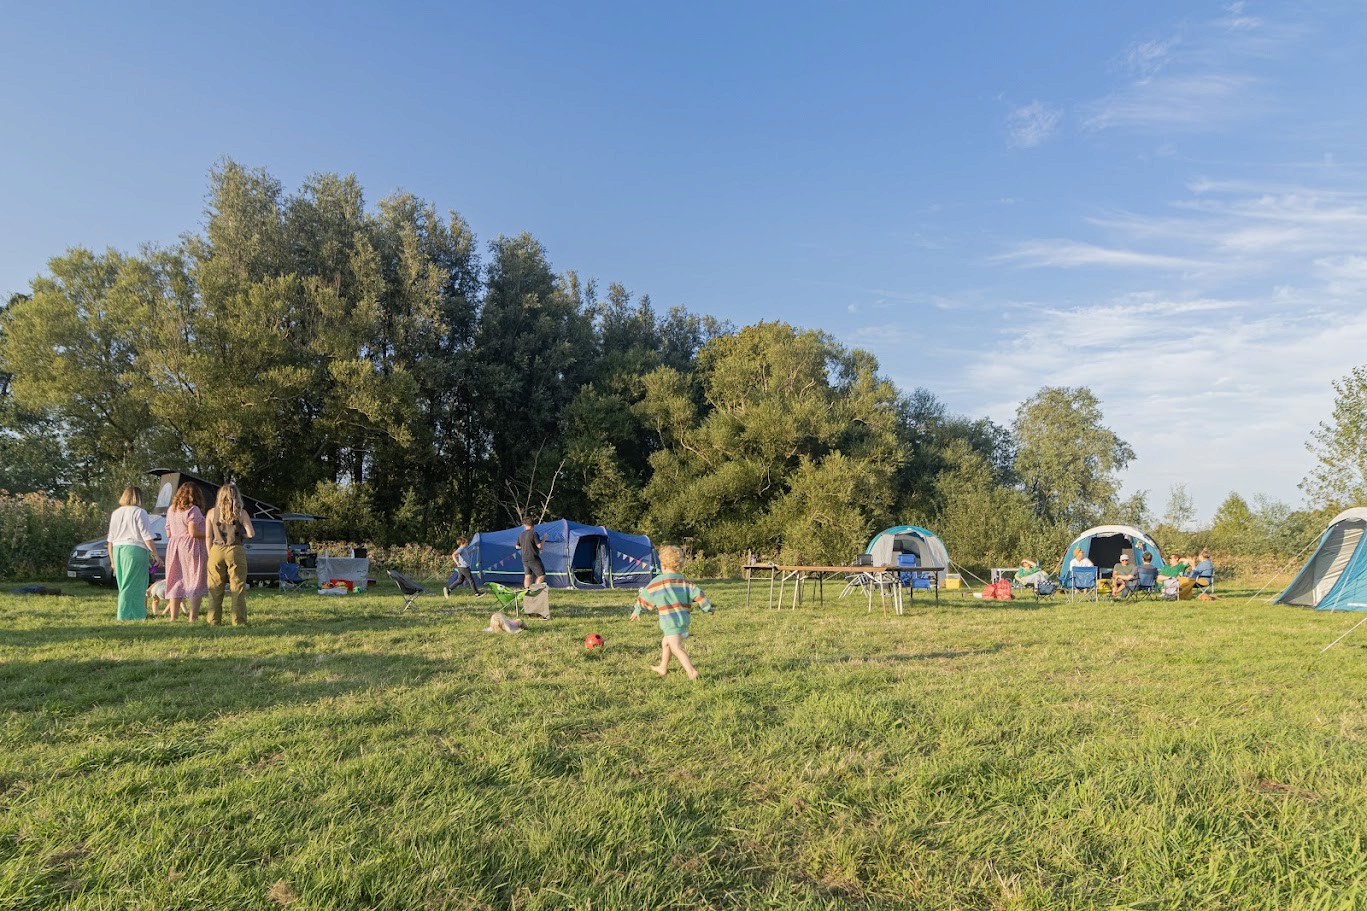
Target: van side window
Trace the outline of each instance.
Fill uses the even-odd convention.
[[[271,521],[258,521],[254,523],[255,537],[252,543],[284,545],[287,540],[283,523]]]

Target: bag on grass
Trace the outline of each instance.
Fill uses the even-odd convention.
[[[1013,600],[1013,596],[1010,579],[1002,578],[995,583],[996,591],[995,598],[998,600]]]
[[[1165,580],[1162,589],[1161,600],[1177,600],[1180,593],[1180,584],[1176,576]]]
[[[1043,596],[1052,595],[1057,589],[1057,585],[1052,581],[1047,579],[1038,583],[1036,587],[1036,591],[1038,595]]]
[[[980,597],[984,600],[997,600],[996,590],[997,592],[996,583],[987,583],[984,587]]]

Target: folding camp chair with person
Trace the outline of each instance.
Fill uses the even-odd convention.
[[[1156,597],[1159,591],[1158,568],[1148,563],[1140,565],[1137,569],[1138,576],[1134,589],[1136,596],[1142,596],[1152,599]]]
[[[414,606],[417,598],[421,594],[427,592],[426,588],[393,569],[385,570],[396,585],[405,599],[401,613]]]
[[[499,583],[487,582],[484,587],[493,594],[500,608],[513,611],[514,615],[524,614],[546,620],[550,620],[548,586],[539,583],[527,589],[515,589]]]
[[[1091,596],[1092,600],[1098,600],[1098,568],[1094,566],[1085,567],[1081,566],[1073,566],[1069,572],[1068,588],[1070,600],[1080,597]]]

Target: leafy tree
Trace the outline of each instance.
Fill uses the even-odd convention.
[[[1169,496],[1161,524],[1176,530],[1188,529],[1196,519],[1196,507],[1188,492],[1185,484],[1177,483],[1170,488]]]
[[[148,366],[140,359],[149,346],[150,328],[167,305],[167,290],[151,262],[164,254],[151,254],[152,259],[141,259],[110,251],[100,255],[78,248],[49,262],[49,274],[33,280],[31,296],[14,298],[0,317],[0,365],[13,376],[10,386],[14,407],[42,418],[61,438],[57,446],[69,455],[73,477],[85,489],[98,489],[106,478],[139,473],[151,462],[174,456],[181,449],[177,438],[155,420],[149,404]]]
[[[519,513],[533,505],[548,510],[552,487],[565,463],[562,448],[566,409],[595,368],[597,354],[591,323],[571,285],[558,281],[551,271],[544,248],[527,233],[514,238],[500,237],[491,243],[483,299],[472,358],[472,377],[477,390],[478,424],[476,445],[486,456],[484,515],[511,523],[519,520]]]
[[[1076,529],[1096,524],[1117,506],[1118,474],[1134,457],[1134,450],[1104,425],[1099,402],[1089,388],[1045,387],[1018,407],[1013,428],[1018,445],[1015,461],[1016,471],[1047,524],[1063,524]]]
[[[664,447],[650,457],[653,475],[644,490],[652,531],[665,537],[695,536],[700,546],[714,552],[737,553],[749,549],[813,559],[845,559],[879,521],[887,520],[894,472],[901,457],[897,437],[897,396],[891,384],[877,376],[877,362],[865,352],[844,350],[822,333],[795,329],[783,323],[761,323],[709,341],[699,353],[697,372],[691,377],[664,366],[645,377],[646,393],[639,410]]]
[[[1312,502],[1323,506],[1340,507],[1367,502],[1367,365],[1354,368],[1347,376],[1333,382],[1335,400],[1331,422],[1320,422],[1317,430],[1313,431],[1306,448],[1316,457],[1316,464],[1299,486]]]
[[[962,438],[951,443],[945,451],[946,469],[935,478],[936,498],[940,505],[931,524],[943,538],[956,563],[983,571],[990,567],[1017,565],[1024,557],[1031,557],[1045,564],[1054,559],[1068,541],[1068,531],[1043,525],[1036,516],[1030,497],[1019,488],[1003,487],[999,482],[996,468],[988,457]]]

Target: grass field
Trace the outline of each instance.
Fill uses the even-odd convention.
[[[377,908],[381,909],[936,908],[1367,909],[1367,627],[1324,655],[1318,651],[1362,616],[1287,609],[1226,594],[1218,603],[984,603],[947,596],[938,608],[919,598],[903,618],[869,614],[856,598],[779,613],[744,605],[743,584],[708,585],[719,612],[695,617],[691,650],[703,680],[649,673],[659,642],[655,622],[627,623],[631,594],[553,593],[554,620],[517,637],[481,635],[493,599],[424,597],[408,615],[387,581],[376,594],[339,598],[252,591],[248,628],[115,622],[112,592],[74,585],[62,599],[0,595],[0,908]],[[602,653],[585,653],[581,639],[595,630],[608,640]]]

